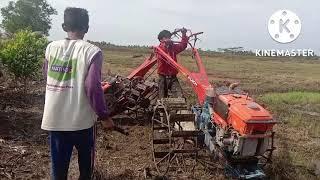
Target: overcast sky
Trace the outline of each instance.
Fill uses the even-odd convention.
[[[157,44],[157,35],[160,30],[165,29],[173,30],[174,28],[185,27],[197,31],[205,31],[199,46],[205,49],[214,49],[222,47],[242,46],[249,49],[267,49],[310,48],[318,52],[320,51],[320,41],[319,37],[320,27],[320,0],[210,0],[89,0],[47,0],[58,12],[58,16],[53,16],[52,27],[49,38],[52,40],[64,38],[65,34],[60,27],[63,20],[63,12],[66,7],[79,7],[86,8],[90,14],[90,29],[86,39],[104,41],[119,44],[128,44],[151,45]],[[280,9],[288,9],[296,13],[300,18],[302,22],[302,31],[298,39],[291,43],[287,44],[281,44],[273,41],[268,33],[267,23],[270,17],[273,13]],[[0,0],[0,7],[6,6],[9,0]]]

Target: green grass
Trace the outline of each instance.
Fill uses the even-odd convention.
[[[306,91],[320,91],[320,61],[314,60],[302,60],[300,61],[282,58],[276,59],[278,58],[255,57],[249,56],[250,57],[232,56],[234,57],[226,56],[219,56],[215,57],[203,56],[202,58],[207,70],[210,81],[214,83],[218,83],[222,81],[228,80],[232,82],[240,82],[241,87],[250,93],[255,95],[270,92]],[[106,62],[105,70],[109,69],[113,72],[119,73],[126,76],[131,70],[139,65],[149,54],[145,54],[140,52],[136,52],[132,51],[128,52],[122,51],[113,51],[105,50],[104,54]],[[195,60],[188,56],[179,56],[179,62],[189,69],[196,71],[197,70]],[[139,54],[144,55],[144,57],[132,58],[132,56]]]
[[[289,127],[299,128],[303,127],[305,132],[311,137],[320,138],[320,93],[314,92],[288,92],[286,93],[268,93],[258,98],[258,100],[266,104],[270,110],[274,113],[281,123],[288,124]]]
[[[313,160],[320,160],[320,151],[319,153],[320,145],[320,93],[314,92],[288,92],[286,93],[268,93],[263,95],[258,98],[258,102],[264,102],[271,111],[279,122],[279,124],[276,128],[276,145],[278,148],[276,155],[277,160],[275,162],[274,166],[279,166],[279,168],[286,166],[282,171],[286,171],[287,176],[281,178],[298,179],[314,179],[313,172]],[[280,173],[276,168],[274,171]]]
[[[291,105],[295,105],[299,104],[303,105],[314,104],[312,105],[319,104],[320,102],[320,93],[314,92],[290,92],[286,93],[270,93],[263,95],[260,99],[270,105],[287,104]]]
[[[239,82],[243,88],[251,93],[258,94],[269,92],[305,91],[306,90],[316,91],[320,89],[320,61],[308,61],[300,62],[287,60],[285,61],[279,61],[278,59],[268,58],[257,58],[251,57],[247,59],[242,59],[239,57],[235,57],[231,59],[223,57],[203,57],[204,64],[206,65],[208,75],[211,81],[216,82],[227,80]],[[186,58],[182,57],[182,64],[184,64],[188,67],[194,67],[194,61],[190,58]]]

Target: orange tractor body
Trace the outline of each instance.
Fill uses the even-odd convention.
[[[260,105],[253,101],[254,100],[246,95],[232,94],[228,94],[226,95],[219,95],[218,98],[224,105],[228,107],[228,110],[226,110],[224,115],[215,113],[215,118],[212,118],[218,123],[224,126],[232,126],[236,130],[242,135],[246,135],[249,136],[265,134],[267,132],[272,132],[273,126],[277,123],[273,119],[272,115],[265,109]]]

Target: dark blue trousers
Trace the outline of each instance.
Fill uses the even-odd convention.
[[[70,160],[74,146],[78,152],[78,162],[80,173],[79,180],[86,180],[91,179],[93,171],[94,158],[95,138],[95,127],[91,128],[77,131],[49,131],[50,144],[51,156],[52,167],[51,178],[54,180],[67,180],[68,175],[68,171]]]

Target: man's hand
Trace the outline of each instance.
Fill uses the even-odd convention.
[[[183,27],[181,30],[181,33],[185,35],[187,33],[187,29]]]
[[[104,86],[108,84],[108,82],[101,82],[101,86]]]
[[[111,117],[107,118],[109,119],[103,120],[101,121],[103,128],[104,128],[108,130],[112,130],[114,127],[115,126],[113,121]]]

